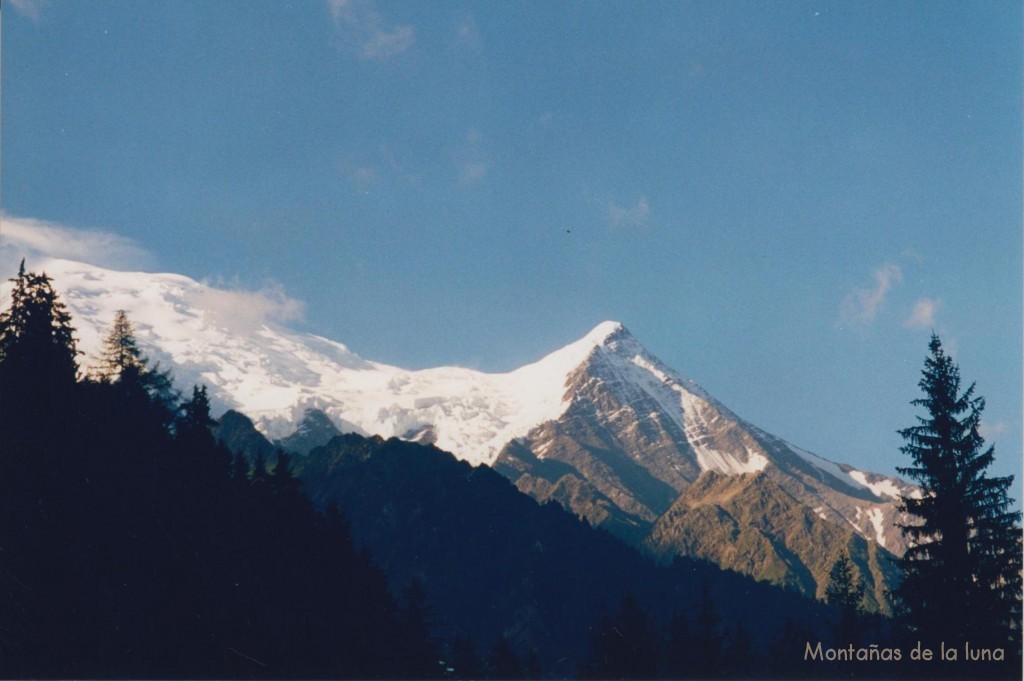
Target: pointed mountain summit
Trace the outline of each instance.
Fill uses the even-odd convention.
[[[742,420],[700,387],[657,360],[620,322],[604,321],[578,340],[512,372],[486,373],[459,367],[408,370],[363,359],[338,342],[289,329],[244,293],[219,290],[179,275],[116,272],[62,259],[36,264],[50,274],[70,307],[84,352],[94,356],[118,309],[126,310],[146,355],[173,371],[180,385],[207,384],[216,411],[241,411],[267,439],[305,450],[340,431],[433,444],[472,464],[489,464],[539,501],[556,500],[565,508],[660,557],[691,553],[731,565],[729,556],[744,550],[736,537],[745,536],[764,549],[762,567],[734,565],[762,578],[820,594],[824,587],[820,567],[845,548],[869,555],[858,542],[878,544],[877,557],[904,551],[893,500],[914,488],[899,480],[835,463],[805,451]],[[824,523],[841,531],[818,532],[831,545],[817,548],[794,528],[762,522],[753,535],[750,528],[769,506],[787,510],[793,525]],[[724,524],[744,516],[739,532],[715,532],[715,542],[696,545],[714,517]],[[866,558],[861,564],[883,590],[884,571]],[[792,574],[779,575],[779,565],[788,565]]]
[[[286,451],[306,455],[315,448],[324,445],[341,432],[323,411],[313,408],[307,408],[295,432],[275,443]]]

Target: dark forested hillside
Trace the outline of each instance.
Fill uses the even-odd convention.
[[[346,523],[334,508],[314,512],[282,458],[269,474],[262,460],[256,467],[232,465],[229,451],[214,442],[206,390],[196,388],[185,402],[171,392],[168,377],[148,365],[124,324],[112,332],[102,378],[81,380],[71,321],[46,277],[23,272],[18,276],[11,309],[0,315],[0,658],[0,677],[157,677],[161,678],[334,677],[420,677],[436,675],[436,659],[426,662],[415,654],[429,645],[422,631],[409,626],[404,608],[391,597],[383,574],[353,546]]]
[[[354,538],[367,545],[396,587],[418,581],[425,590],[437,633],[446,638],[469,637],[479,649],[489,649],[504,639],[523,660],[535,651],[545,671],[558,676],[573,675],[590,650],[602,617],[616,611],[628,595],[652,618],[652,632],[676,615],[690,617],[704,587],[712,597],[723,631],[739,624],[750,633],[753,647],[762,652],[777,636],[780,623],[789,618],[805,623],[812,632],[826,622],[829,612],[820,604],[697,560],[679,559],[670,568],[658,566],[618,540],[565,512],[558,504],[541,505],[517,490],[506,478],[486,467],[473,467],[436,448],[391,439],[386,441],[349,434],[336,438],[303,461],[300,477],[318,504],[336,502],[351,520]],[[778,651],[796,660],[804,651],[794,642],[791,651]],[[645,643],[658,649],[660,633]]]
[[[805,659],[811,643],[831,651],[900,640],[886,620],[866,618],[860,609],[864,585],[854,579],[855,554],[830,569],[829,605],[695,559],[678,558],[662,566],[553,503],[540,505],[491,468],[472,466],[437,448],[391,439],[340,434],[302,458],[274,448],[241,413],[213,420],[206,388],[194,387],[184,398],[173,390],[171,376],[146,361],[126,315],[118,312],[100,356],[81,362],[70,317],[47,277],[21,271],[14,282],[11,307],[0,314],[0,678],[686,678],[776,676],[935,676],[933,667],[836,664],[826,658]],[[1013,677],[1017,670],[1010,663],[942,669],[955,675]],[[303,445],[330,434],[311,420]]]

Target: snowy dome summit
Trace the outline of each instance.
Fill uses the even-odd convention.
[[[452,366],[413,371],[361,358],[339,342],[286,328],[289,301],[217,289],[179,275],[112,271],[76,262],[52,259],[33,265],[51,276],[72,314],[86,367],[97,353],[118,309],[124,309],[135,326],[138,342],[150,359],[171,370],[180,388],[206,384],[215,409],[244,412],[273,441],[292,434],[308,409],[321,410],[341,431],[433,443],[472,464],[506,465],[517,456],[585,467],[577,476],[589,484],[606,484],[604,494],[627,507],[635,501],[648,510],[666,501],[646,498],[654,489],[681,491],[708,470],[722,475],[782,474],[822,488],[808,504],[884,544],[893,542],[891,491],[906,483],[841,466],[801,450],[744,422],[693,382],[681,376],[648,352],[619,321],[603,321],[580,339],[518,369],[504,373],[488,373]],[[536,483],[556,486],[557,480]]]
[[[580,339],[532,363],[507,373],[486,373],[458,367],[409,370],[363,359],[338,342],[290,330],[269,317],[249,315],[231,296],[247,294],[222,291],[180,275],[113,271],[73,261],[51,259],[39,264],[53,278],[71,310],[86,358],[94,356],[118,309],[127,310],[141,344],[151,359],[173,369],[179,385],[206,384],[216,407],[245,412],[267,436],[277,439],[289,434],[309,407],[323,411],[344,431],[430,441],[473,464],[492,464],[506,444],[563,415],[573,400],[568,379],[598,353],[601,366],[611,366],[631,384],[656,395],[673,417],[683,423],[684,400],[705,394],[693,383],[674,374],[646,351],[619,321],[603,321]],[[707,467],[729,469],[738,467],[706,458]]]
[[[474,464],[493,462],[504,445],[522,436],[541,423],[558,418],[567,408],[566,378],[597,348],[629,333],[619,322],[602,322],[580,340],[514,371],[491,374],[458,367],[442,367],[413,371],[363,359],[338,342],[288,329],[269,318],[243,314],[245,306],[231,303],[233,295],[179,275],[113,271],[66,260],[50,259],[37,265],[53,277],[72,313],[86,362],[94,356],[118,309],[125,309],[149,358],[173,369],[179,385],[207,384],[216,407],[244,412],[272,439],[289,434],[308,407],[323,410],[342,430],[391,437],[422,437]]]

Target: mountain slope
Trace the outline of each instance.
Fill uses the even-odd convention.
[[[868,539],[897,554],[904,550],[893,499],[914,489],[901,481],[841,465],[808,453],[742,420],[690,380],[680,376],[652,356],[619,322],[603,322],[579,340],[515,371],[495,375],[452,366],[413,371],[366,360],[334,341],[288,329],[259,314],[249,314],[227,293],[178,275],[116,272],[70,261],[52,260],[42,264],[65,296],[86,353],[95,353],[118,308],[127,310],[144,351],[173,371],[180,384],[208,384],[216,408],[244,412],[269,439],[281,443],[312,408],[327,416],[291,443],[301,453],[337,430],[432,443],[473,464],[488,463],[540,501],[555,500],[573,512],[635,544],[686,553],[687,541],[646,540],[657,525],[665,537],[676,536],[666,528],[678,523],[678,514],[662,520],[677,504],[677,500],[707,472],[736,477],[758,473],[801,507],[793,520],[810,516]],[[790,551],[793,574],[782,577],[801,583],[800,571],[816,574],[818,557],[800,549],[801,542],[780,527],[785,551]],[[726,564],[735,545],[721,546],[721,555],[707,555]]]
[[[830,570],[840,550],[847,551],[865,583],[869,608],[876,610],[887,610],[885,592],[896,584],[897,571],[893,555],[848,527],[829,522],[786,492],[779,483],[780,475],[776,469],[728,476],[709,470],[682,493],[669,510],[656,521],[645,543],[650,553],[663,558],[684,555],[703,557],[727,568],[819,598],[824,597]]]
[[[827,521],[852,529],[894,552],[903,552],[902,538],[894,525],[897,515],[892,501],[901,493],[912,493],[913,487],[897,479],[864,472],[817,457],[743,421],[691,381],[678,376],[648,353],[624,327],[619,326],[566,378],[568,409],[557,419],[544,423],[504,448],[494,465],[526,490],[542,499],[553,498],[614,531],[623,524],[641,533],[665,513],[682,492],[708,470],[730,476],[769,470],[782,489]],[[585,483],[614,504],[615,510],[604,516],[576,503],[564,492]]]
[[[235,409],[249,416],[272,441],[289,435],[309,407],[322,410],[342,431],[431,441],[473,463],[491,463],[505,444],[525,434],[534,426],[556,417],[564,410],[565,377],[608,332],[605,324],[579,341],[515,371],[494,375],[453,366],[414,371],[365,360],[340,343],[310,334],[299,333],[238,308],[229,294],[179,275],[113,271],[71,261],[52,259],[36,264],[53,278],[71,311],[86,359],[96,354],[118,308],[127,310],[141,345],[151,358],[172,369],[181,385],[206,383],[219,410]]]
[[[415,578],[424,585],[439,633],[471,636],[479,650],[489,650],[502,635],[522,654],[536,649],[547,675],[557,679],[575,675],[574,661],[585,656],[594,623],[617,607],[626,593],[632,593],[646,610],[663,622],[676,612],[689,612],[706,584],[713,596],[724,626],[740,620],[761,647],[771,642],[786,617],[820,628],[830,615],[823,605],[718,568],[702,560],[682,559],[671,565],[658,565],[602,532],[598,532],[552,505],[541,505],[515,490],[508,480],[484,466],[475,468],[432,446],[346,434],[335,438],[297,463],[305,487],[318,504],[337,503],[351,523],[353,537],[367,546],[397,591]],[[800,655],[795,647],[785,655]]]

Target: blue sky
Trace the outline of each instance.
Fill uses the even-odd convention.
[[[918,375],[934,328],[988,401],[985,432],[996,445],[1000,472],[1018,472],[1022,449],[1021,8],[1018,2],[695,2],[384,2],[328,0],[260,2],[85,2],[10,0],[3,18],[2,212],[130,245],[118,266],[165,270],[255,291],[270,287],[306,304],[298,327],[342,341],[365,357],[413,368],[447,364],[506,371],[574,340],[605,319],[621,320],[650,350],[753,423],[824,456],[886,472],[903,463],[896,429],[914,424]]]

